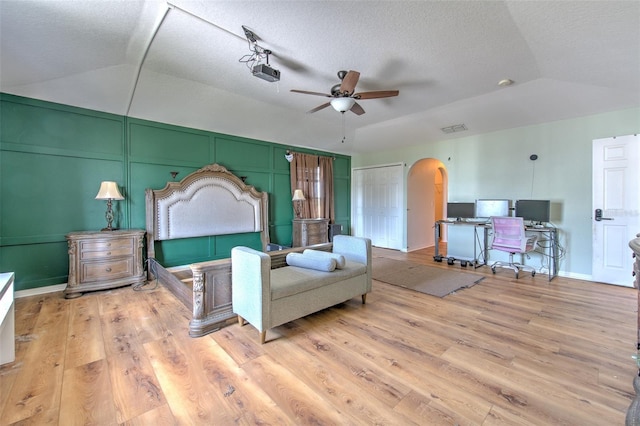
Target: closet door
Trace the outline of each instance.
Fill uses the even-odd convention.
[[[374,246],[402,250],[403,208],[403,164],[392,165],[359,169],[353,169],[353,186],[352,191],[353,223],[354,235],[370,238]]]

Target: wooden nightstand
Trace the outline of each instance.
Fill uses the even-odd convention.
[[[69,259],[69,272],[68,283],[64,293],[66,298],[73,298],[81,296],[85,292],[112,288],[145,282],[142,253],[145,230],[118,230],[116,231],[104,231],[74,232],[67,235]]]
[[[328,219],[319,218],[317,219],[293,219],[293,228],[292,247],[300,247],[324,243],[328,243]]]

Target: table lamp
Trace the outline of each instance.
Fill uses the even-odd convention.
[[[303,191],[300,189],[296,189],[293,196],[292,200],[294,203],[294,209],[296,218],[301,218],[301,202],[307,199],[304,196]]]
[[[107,210],[105,214],[105,217],[107,221],[107,227],[102,229],[101,231],[112,231],[117,230],[111,226],[114,218],[112,207],[112,200],[123,200],[124,198],[119,191],[118,187],[116,182],[110,181],[102,181],[99,191],[95,198],[99,200],[107,200]]]

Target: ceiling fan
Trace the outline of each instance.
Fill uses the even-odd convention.
[[[359,79],[360,73],[356,71],[346,71],[342,70],[337,73],[338,77],[342,82],[333,86],[330,94],[301,90],[291,89],[291,92],[334,98],[329,101],[307,112],[312,113],[324,109],[330,105],[337,111],[343,113],[350,110],[359,116],[365,113],[364,110],[356,100],[374,99],[378,98],[393,97],[399,94],[398,90],[375,91],[355,93],[355,88]]]

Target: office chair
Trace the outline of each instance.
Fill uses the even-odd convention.
[[[496,267],[508,268],[515,271],[515,278],[518,280],[519,270],[529,270],[535,276],[535,268],[514,262],[513,258],[515,254],[525,254],[534,250],[538,239],[538,235],[532,236],[526,236],[525,231],[524,222],[522,217],[495,217],[491,217],[491,222],[493,233],[489,248],[510,253],[508,263],[500,261],[494,262],[491,266],[492,272],[496,274]]]

